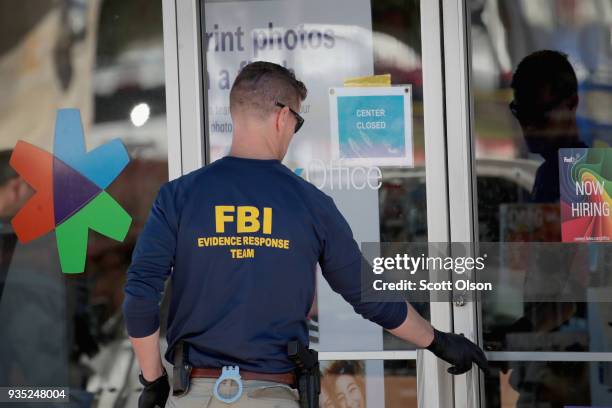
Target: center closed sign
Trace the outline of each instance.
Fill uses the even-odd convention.
[[[411,86],[405,85],[390,87],[334,88],[330,89],[330,108],[332,144],[332,156],[345,162],[362,165],[391,166],[413,166]]]

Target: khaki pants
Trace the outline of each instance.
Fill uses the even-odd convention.
[[[249,380],[250,381],[243,381],[243,390],[242,397],[237,401],[229,405],[220,401],[214,397],[213,390],[216,379],[200,378],[192,378],[189,391],[186,395],[175,397],[171,393],[166,404],[165,408],[225,408],[229,407],[242,408],[299,408],[298,396],[296,391],[286,385],[274,382]],[[226,381],[219,386],[219,391],[225,395],[234,395],[238,388],[234,382]]]

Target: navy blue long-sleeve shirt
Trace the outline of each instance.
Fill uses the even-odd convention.
[[[295,338],[308,343],[306,317],[314,298],[316,263],[320,264],[324,276],[334,291],[340,294],[364,317],[389,329],[399,326],[407,316],[406,303],[361,303],[361,254],[348,225],[331,198],[293,173],[279,161],[225,157],[203,168],[165,184],[161,187],[143,231],[139,237],[128,272],[123,308],[128,334],[133,337],[146,337],[159,328],[159,304],[166,279],[171,275],[172,289],[167,331],[168,351],[165,356],[171,363],[173,347],[180,338],[188,344],[188,360],[194,367],[220,367],[226,365],[239,365],[242,369],[261,372],[288,372],[294,368],[286,354],[287,343]]]

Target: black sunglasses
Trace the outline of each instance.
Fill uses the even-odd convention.
[[[294,115],[297,121],[295,128],[294,133],[297,133],[300,129],[304,123],[304,118],[288,106],[289,111]],[[274,103],[278,107],[283,108],[287,107],[287,106],[279,102]]]
[[[564,98],[560,98],[559,100],[555,100],[544,106],[537,109],[526,109],[522,107],[514,100],[509,103],[509,109],[514,117],[524,124],[542,124],[546,122],[551,112],[563,102]]]

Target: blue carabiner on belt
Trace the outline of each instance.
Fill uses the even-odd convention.
[[[221,376],[216,380],[213,391],[214,397],[221,401],[225,403],[230,404],[236,401],[241,397],[243,390],[243,386],[240,374],[239,373],[239,366],[223,366]],[[221,383],[226,380],[228,380],[236,382],[238,386],[238,392],[233,396],[228,398],[220,396],[218,389]]]

